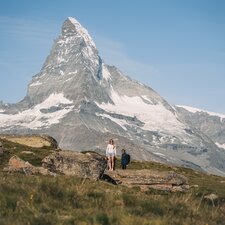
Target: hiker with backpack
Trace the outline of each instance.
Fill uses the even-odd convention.
[[[116,147],[114,143],[113,139],[110,139],[106,149],[106,155],[108,162],[108,169],[109,171],[113,171],[115,169],[114,164],[115,166],[116,151]]]
[[[124,149],[120,150],[122,151],[121,162],[122,169],[126,169],[126,168],[130,161],[130,155],[126,153],[126,150]]]

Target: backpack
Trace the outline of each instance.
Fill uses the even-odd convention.
[[[127,166],[130,162],[130,155],[128,154],[126,154]]]

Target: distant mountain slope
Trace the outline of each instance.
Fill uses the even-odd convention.
[[[179,105],[177,105],[176,108],[184,119],[185,119],[187,123],[190,123],[198,129],[204,133],[214,141],[218,147],[225,149],[225,115],[217,113],[207,111],[191,107]]]
[[[69,17],[63,24],[61,33],[54,43],[51,51],[39,73],[35,75],[29,85],[26,97],[16,105],[0,105],[0,133],[46,133],[54,137],[58,142],[61,148],[77,150],[95,150],[104,153],[108,138],[114,138],[119,149],[126,148],[134,159],[151,160],[186,166],[216,174],[225,175],[225,152],[219,150],[212,140],[188,124],[178,115],[176,110],[164,99],[152,89],[126,76],[115,67],[106,65],[102,60],[94,43],[87,30],[80,25],[74,18]]]

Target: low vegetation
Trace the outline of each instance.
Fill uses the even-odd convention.
[[[101,224],[105,225],[110,224],[122,225],[143,224],[169,225],[194,224],[205,225],[224,224],[225,218],[225,178],[209,175],[194,171],[190,169],[174,167],[156,163],[146,162],[131,162],[127,169],[148,169],[174,171],[182,174],[189,178],[189,182],[191,187],[189,192],[185,193],[172,193],[149,190],[142,193],[138,187],[128,188],[121,185],[116,186],[102,181],[95,182],[90,180],[71,177],[61,176],[54,177],[38,175],[32,176],[28,176],[21,174],[10,174],[3,172],[3,168],[7,163],[9,158],[15,154],[35,165],[40,165],[43,158],[55,150],[48,147],[38,148],[33,148],[3,140],[0,140],[8,151],[4,152],[0,157],[0,224],[9,225],[24,225],[28,224],[33,225],[56,224],[76,224],[80,225],[91,224],[96,225]],[[210,200],[203,198],[207,195],[212,193],[217,195],[218,199],[214,200]],[[24,154],[23,151],[29,151],[35,154]]]

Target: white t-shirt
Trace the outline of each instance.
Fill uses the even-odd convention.
[[[116,155],[116,146],[114,145],[108,144],[106,150],[106,156],[108,156],[110,154],[114,154],[115,157]]]

